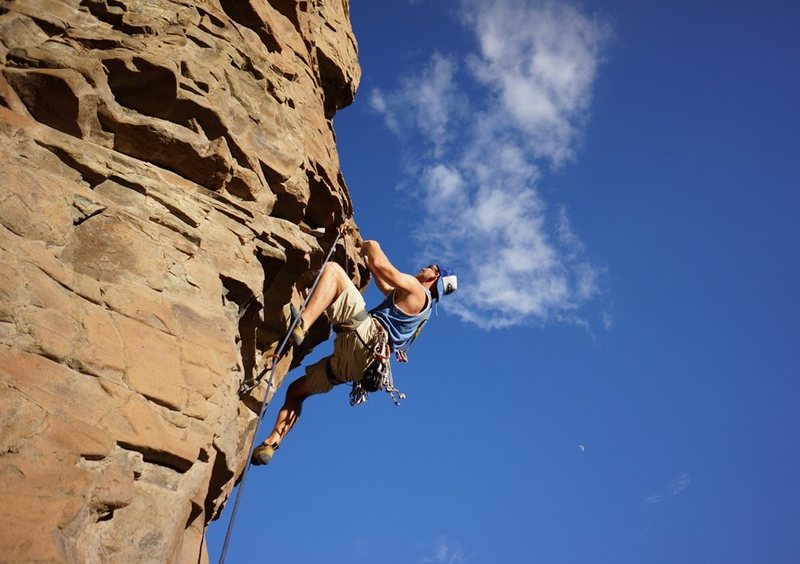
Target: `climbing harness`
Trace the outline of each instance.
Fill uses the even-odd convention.
[[[299,315],[303,312],[319,281],[325,266],[329,261],[342,234],[342,230],[339,230],[305,300],[300,308],[298,316],[292,318],[290,325],[275,354],[270,357],[273,361],[269,371],[266,388],[259,412],[257,423],[249,448],[245,466],[242,473],[239,489],[236,495],[222,550],[220,555],[219,564],[224,564],[225,559],[230,540],[242,493],[244,489],[255,445],[255,441],[265,412],[268,405],[269,394],[272,388],[274,373],[278,363],[277,359],[281,358],[294,328],[299,321]],[[259,374],[256,382],[261,381],[261,376],[267,368]]]
[[[368,393],[376,392],[382,390],[387,392],[395,405],[399,406],[401,400],[406,399],[405,395],[394,386],[392,375],[390,358],[391,354],[388,342],[388,333],[378,321],[379,333],[378,341],[372,346],[355,330],[359,325],[371,317],[366,310],[362,309],[345,322],[332,327],[336,333],[353,332],[362,345],[372,356],[372,360],[359,380],[353,381],[349,399],[351,407],[367,402]],[[345,383],[334,373],[329,360],[326,366],[326,374],[330,382],[335,385]]]
[[[396,406],[400,406],[400,401],[407,397],[394,386],[390,359],[391,353],[388,332],[380,320],[375,320],[381,332],[377,343],[371,345],[355,330],[360,324],[370,318],[370,314],[365,310],[361,310],[345,322],[333,327],[337,333],[346,332],[353,332],[366,350],[372,354],[373,359],[366,369],[360,380],[352,382],[352,388],[350,394],[350,402],[351,406],[359,405],[366,402],[370,393],[382,390],[386,391]],[[420,322],[410,339],[402,348],[395,351],[396,360],[403,363],[408,362],[408,350],[418,336],[430,317],[430,309],[427,314]],[[334,384],[344,383],[334,374],[329,361],[326,367],[326,372],[329,380]]]

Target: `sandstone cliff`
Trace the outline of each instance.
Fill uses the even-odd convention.
[[[330,245],[330,228],[352,221],[352,206],[340,169],[331,120],[336,110],[352,102],[360,74],[347,0],[0,0],[0,489],[0,561],[133,562],[197,562],[205,525],[218,513],[243,468],[265,382],[248,391],[286,327],[286,304],[300,301]],[[361,287],[367,275],[350,238],[334,255]],[[279,363],[276,384],[299,358],[291,353]],[[328,336],[323,323],[312,334],[312,343]]]

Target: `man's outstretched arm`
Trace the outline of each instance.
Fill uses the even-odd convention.
[[[366,260],[368,268],[372,274],[378,289],[385,295],[391,293],[396,287],[395,281],[400,273],[391,263],[388,258],[382,250],[378,242],[373,240],[369,240],[362,243],[361,254]]]

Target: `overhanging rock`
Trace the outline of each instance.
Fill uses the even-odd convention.
[[[128,562],[196,562],[206,524],[217,515],[243,468],[265,386],[263,382],[244,395],[238,390],[262,371],[262,358],[274,351],[287,324],[286,305],[308,289],[339,224],[352,224],[353,208],[341,173],[331,120],[335,111],[352,102],[360,75],[347,0],[206,0],[191,3],[163,0],[22,0],[0,2],[0,433],[0,554],[8,561]],[[333,254],[360,287],[366,283],[367,271],[350,239]],[[299,358],[291,353],[277,366],[277,385]],[[325,338],[319,326],[309,341]]]

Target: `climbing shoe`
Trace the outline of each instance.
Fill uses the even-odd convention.
[[[290,338],[292,342],[295,346],[300,346],[305,338],[305,331],[303,319],[300,314],[292,304],[290,304],[291,319],[289,321],[293,323],[296,318],[297,321],[292,330]]]
[[[265,465],[269,463],[274,455],[275,451],[278,449],[278,445],[272,445],[262,444],[254,449],[251,460],[252,465]]]

